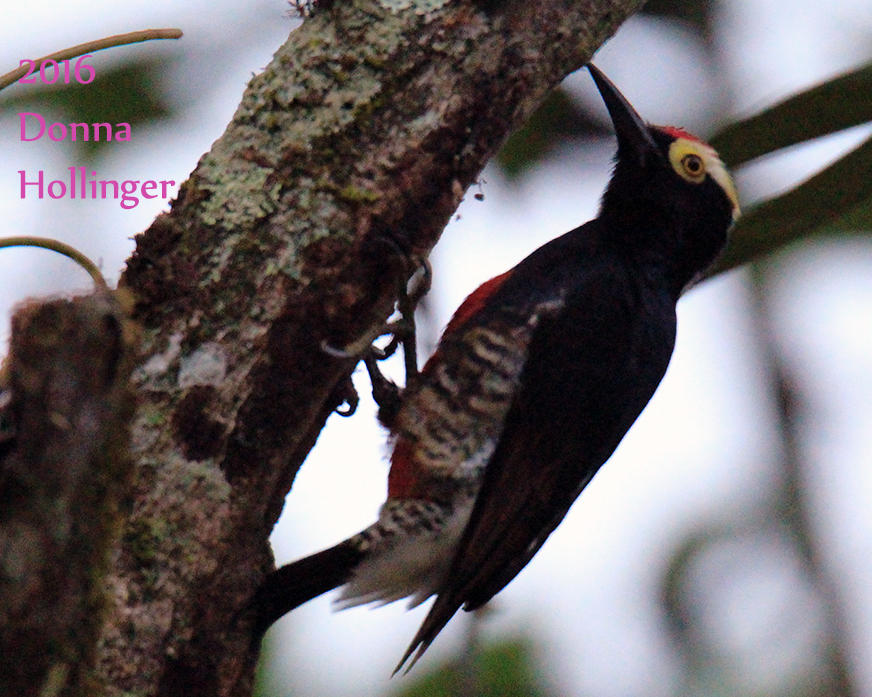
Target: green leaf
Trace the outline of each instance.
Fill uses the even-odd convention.
[[[480,697],[548,697],[552,694],[543,682],[541,672],[537,667],[532,643],[523,637],[486,645],[469,656],[464,657],[464,664],[449,663],[414,680],[413,684],[400,691],[397,697],[453,697],[459,694],[474,694]]]
[[[731,124],[709,141],[729,165],[733,167],[785,147],[871,121],[872,115],[872,62],[858,69],[793,96],[750,118]]]
[[[761,203],[740,219],[733,231],[728,248],[709,275],[724,271],[774,251],[801,239],[817,235],[865,232],[872,230],[872,137],[835,163],[785,194]]]
[[[95,80],[86,86],[79,84],[44,86],[15,95],[0,98],[0,111],[33,112],[42,114],[48,122],[108,122],[113,125],[124,122],[129,123],[134,134],[137,126],[169,116],[171,108],[159,85],[159,76],[166,71],[166,62],[156,58],[129,61],[112,68],[98,68]],[[69,143],[78,149],[77,156],[85,159],[94,158],[100,148],[112,143],[105,141],[77,141]]]

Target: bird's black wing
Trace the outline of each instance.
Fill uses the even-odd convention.
[[[543,318],[534,333],[518,390],[498,445],[485,470],[484,480],[450,569],[430,611],[397,669],[415,653],[412,666],[462,604],[471,610],[483,604],[514,578],[559,524],[577,496],[614,449],[656,387],[665,366],[665,362],[649,388],[635,379],[631,356],[639,352],[636,304],[628,287],[616,281],[611,269],[591,269],[556,316]],[[671,352],[671,344],[665,352],[666,363]]]

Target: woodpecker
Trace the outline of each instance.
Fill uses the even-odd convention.
[[[459,608],[478,609],[509,583],[533,557],[648,403],[664,374],[673,351],[676,328],[675,306],[682,292],[716,258],[740,209],[731,178],[713,148],[680,128],[647,125],[620,92],[594,65],[587,65],[612,119],[617,138],[616,164],[596,218],[542,246],[510,270],[482,284],[462,304],[447,325],[436,350],[415,380],[410,381],[390,422],[392,449],[387,496],[376,523],[338,545],[283,567],[269,575],[253,599],[257,637],[282,614],[327,591],[341,586],[339,608],[409,598],[412,607],[435,595],[437,599],[396,669],[413,665]]]

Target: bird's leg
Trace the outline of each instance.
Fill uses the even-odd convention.
[[[432,269],[427,259],[417,257],[414,271],[408,281],[404,283],[398,294],[397,309],[401,318],[384,325],[376,337],[391,335],[390,341],[383,347],[375,346],[369,337],[364,338],[368,343],[363,347],[360,340],[339,349],[322,341],[321,349],[330,355],[339,358],[351,358],[363,354],[363,360],[371,381],[373,399],[379,407],[379,420],[389,428],[402,400],[402,391],[395,383],[384,376],[377,363],[393,355],[402,343],[407,386],[418,376],[416,342],[416,330],[414,312],[420,300],[431,289]],[[341,385],[340,404],[348,404],[347,408],[335,410],[342,416],[349,416],[355,413],[359,398],[350,377]]]
[[[407,388],[418,376],[416,344],[416,329],[414,313],[419,301],[430,289],[432,274],[431,266],[426,259],[421,259],[411,278],[400,291],[397,307],[401,318],[387,326],[392,336],[388,345],[383,348],[372,346],[363,360],[371,381],[373,399],[379,407],[378,418],[387,428],[391,428],[401,405],[403,392],[395,383],[384,376],[377,363],[392,355],[401,343],[403,347],[405,371],[405,384]]]
[[[395,412],[398,408],[401,397],[400,388],[382,374],[376,362],[385,359],[395,352],[398,342],[397,337],[392,337],[388,351],[371,344],[365,350],[362,359],[369,375],[372,387],[372,395],[374,400],[379,407],[379,419],[388,425],[382,418],[382,410],[386,414]],[[350,373],[337,387],[334,393],[338,405],[334,412],[344,417],[352,416],[356,411],[360,400]],[[328,345],[322,345],[322,350],[337,358],[352,358],[357,354],[346,353],[346,349],[337,349]]]
[[[418,264],[409,281],[401,291],[398,301],[398,307],[401,317],[400,321],[401,331],[393,331],[394,337],[403,344],[405,375],[405,381],[406,387],[418,377],[415,312],[418,304],[431,288],[432,278],[432,268],[428,260],[424,258],[418,258]]]

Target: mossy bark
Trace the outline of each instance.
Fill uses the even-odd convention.
[[[642,0],[356,0],[327,2],[292,34],[263,72],[253,78],[226,132],[202,158],[170,209],[139,237],[121,284],[135,299],[134,319],[140,327],[139,360],[131,381],[138,405],[130,422],[131,504],[106,577],[109,605],[87,684],[89,695],[250,695],[256,653],[244,624],[231,619],[273,563],[267,539],[296,473],[330,414],[342,401],[342,387],[357,361],[327,355],[320,346],[366,345],[390,314],[399,289],[411,272],[409,258],[426,256],[472,182],[503,141],[566,74],[580,67]]]

